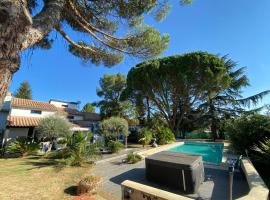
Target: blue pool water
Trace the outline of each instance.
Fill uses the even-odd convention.
[[[177,152],[181,152],[189,154],[194,154],[201,155],[203,159],[203,161],[208,162],[206,163],[220,164],[222,160],[223,149],[224,147],[223,143],[214,143],[194,142],[185,142],[185,144],[183,145],[178,146],[171,149],[168,151]]]

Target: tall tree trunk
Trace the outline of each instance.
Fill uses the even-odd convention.
[[[0,104],[1,106],[5,97],[13,74],[19,69],[20,63],[20,55],[23,50],[28,48],[40,41],[43,37],[49,33],[55,25],[59,24],[61,17],[61,13],[63,8],[66,1],[64,0],[46,0],[42,11],[38,14],[32,19],[32,18],[27,7],[27,0],[0,0]]]
[[[214,142],[217,138],[217,125],[216,112],[214,104],[213,106],[213,101],[211,100],[209,101],[210,105],[210,109],[211,121],[211,128],[212,138]]]
[[[147,119],[148,123],[150,119],[150,104],[149,99],[150,98],[146,97],[147,109]]]
[[[126,134],[125,139],[125,148],[129,147],[128,146],[128,136]]]
[[[10,71],[8,66],[4,66],[0,61],[0,110],[2,106],[2,102],[3,102],[9,87],[9,85],[11,81],[12,76],[12,72]]]

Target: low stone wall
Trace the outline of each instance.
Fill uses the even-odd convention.
[[[122,190],[122,200],[169,200],[190,200],[192,199],[183,196],[172,193],[162,190],[152,187],[138,183],[131,181],[127,180],[121,183]]]
[[[239,200],[268,200],[269,194],[269,190],[260,176],[256,170],[252,163],[249,159],[242,159],[241,162],[242,169],[246,177],[250,190],[250,192],[245,196],[238,199]]]

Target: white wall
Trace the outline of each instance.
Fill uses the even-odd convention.
[[[28,130],[30,129],[26,128],[10,128],[9,131],[8,138],[7,136],[8,140],[11,139],[18,137],[27,137],[28,133]]]
[[[63,108],[78,109],[78,105],[76,104],[71,104],[71,103],[56,101],[52,100],[51,99],[50,104],[52,104],[57,107]],[[62,105],[67,105],[67,107],[66,107]]]
[[[31,113],[31,109],[27,109],[21,108],[12,108],[10,114],[10,116],[17,116],[32,117],[45,117],[56,113],[53,111],[43,111],[43,109],[41,114],[33,114]],[[34,109],[32,109],[32,110],[36,110]]]

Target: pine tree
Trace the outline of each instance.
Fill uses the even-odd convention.
[[[23,81],[20,86],[17,90],[14,96],[18,98],[28,99],[32,99],[32,91],[29,83],[27,82],[29,81]]]
[[[117,64],[123,60],[125,55],[136,57],[140,59],[146,59],[159,56],[168,46],[169,38],[167,34],[162,35],[159,31],[144,23],[144,17],[153,15],[154,19],[160,21],[165,17],[169,10],[170,6],[167,0],[107,0],[105,1],[99,0],[0,0],[0,7],[0,105],[6,95],[8,87],[14,73],[19,70],[21,53],[28,48],[34,49],[38,48],[49,49],[53,41],[50,34],[53,30],[66,40],[69,45],[68,47],[70,52],[84,61],[98,65],[102,64],[109,67]],[[189,4],[192,0],[179,0],[183,4]],[[75,34],[78,38],[72,38]],[[70,34],[73,30],[76,33]]]
[[[82,111],[83,112],[88,112],[95,113],[95,106],[94,108],[93,104],[90,103],[86,103],[83,108]]]

